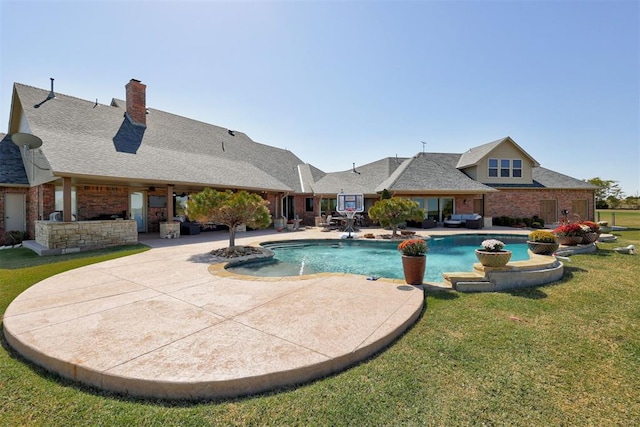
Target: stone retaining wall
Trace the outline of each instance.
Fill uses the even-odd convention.
[[[135,220],[107,220],[103,221],[85,221],[65,222],[35,221],[36,242],[46,248],[59,250],[63,253],[76,252],[120,245],[133,244],[138,242],[137,224]]]

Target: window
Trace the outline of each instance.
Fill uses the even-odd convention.
[[[509,177],[510,175],[510,163],[511,163],[509,159],[501,159],[500,162],[500,177]]]
[[[502,159],[490,158],[488,161],[488,177],[493,178],[499,177],[502,178],[507,178],[511,177],[516,178],[521,178],[523,174],[522,169],[523,165],[523,161],[520,159]]]
[[[63,186],[55,186],[55,211],[63,211]],[[71,193],[71,209],[72,215],[77,215],[76,196],[76,188],[72,186]]]
[[[514,177],[518,177],[518,178],[522,177],[522,160],[520,159],[514,159],[512,162],[512,176]]]
[[[314,200],[312,197],[309,197],[305,198],[305,211],[308,212],[313,212],[314,210]]]
[[[488,169],[488,176],[491,177],[497,177],[498,175],[498,159],[492,158],[491,157],[488,161],[489,168]]]

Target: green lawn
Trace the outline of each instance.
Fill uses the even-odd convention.
[[[560,283],[511,292],[474,294],[444,293],[428,294],[422,317],[407,333],[378,355],[342,373],[304,385],[255,396],[219,401],[196,403],[134,400],[84,388],[25,363],[4,344],[0,352],[0,425],[162,425],[191,426],[214,425],[496,425],[525,426],[568,425],[638,425],[640,411],[640,256],[622,255],[611,250],[615,247],[633,244],[640,248],[640,230],[616,231],[618,243],[600,244],[598,254],[572,256]],[[4,312],[10,300],[42,277],[100,259],[80,257],[44,265],[0,270],[0,312]],[[100,255],[104,257],[126,255],[126,251]]]
[[[606,209],[600,210],[600,209],[596,211],[596,219],[600,218],[600,220],[609,222],[609,225],[614,225],[613,219],[615,219],[615,225],[624,227],[640,229],[640,210],[620,210]]]

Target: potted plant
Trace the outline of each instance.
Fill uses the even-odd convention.
[[[482,265],[488,267],[502,267],[510,261],[513,252],[504,249],[505,243],[496,239],[488,239],[481,242],[482,249],[476,249],[475,252],[477,258]]]
[[[545,255],[552,255],[558,249],[559,245],[558,240],[556,236],[553,232],[545,230],[535,230],[528,235],[529,239],[527,242],[529,250],[536,254]]]
[[[406,283],[414,285],[418,285],[423,283],[424,276],[426,265],[426,254],[428,250],[427,242],[422,239],[415,238],[404,240],[398,245],[398,249],[402,254],[403,269]]]
[[[580,224],[584,232],[582,244],[588,244],[593,243],[597,241],[600,233],[600,226],[596,223],[592,221],[588,221],[584,220]]]
[[[577,223],[566,223],[568,224],[563,224],[555,228],[553,232],[557,237],[560,245],[575,246],[581,243],[583,238],[584,232],[583,228]]]

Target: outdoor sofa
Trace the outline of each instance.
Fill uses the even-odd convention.
[[[471,229],[481,229],[483,225],[483,219],[481,215],[477,214],[454,214],[444,221],[444,227],[465,227]]]

